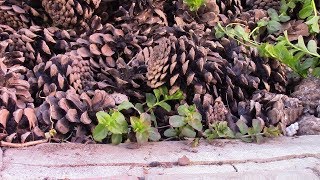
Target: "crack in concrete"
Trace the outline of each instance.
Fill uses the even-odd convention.
[[[238,164],[251,163],[249,162],[256,163],[264,163],[275,162],[279,161],[296,159],[313,158],[320,159],[320,153],[316,154],[306,153],[307,154],[293,155],[289,155],[270,158],[260,159],[235,160],[213,161],[195,161],[191,162],[189,166],[196,165],[231,165],[235,167],[234,164]],[[141,167],[151,167],[149,163],[98,163],[76,164],[71,164],[49,165],[41,165],[25,163],[12,163],[10,164],[23,165],[28,166],[54,168],[73,167],[104,166],[122,166]],[[178,166],[176,162],[161,162],[159,163],[169,165],[169,167],[174,166]],[[4,165],[9,163],[7,162],[3,162],[3,166],[6,166]],[[5,168],[1,169],[4,170]],[[237,170],[236,167],[235,170]]]

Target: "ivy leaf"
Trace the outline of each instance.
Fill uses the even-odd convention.
[[[146,98],[147,106],[150,108],[154,106],[156,102],[156,98],[153,94],[149,93],[146,93]]]
[[[183,127],[181,131],[181,135],[184,137],[194,138],[196,136],[196,132],[190,127],[188,126],[184,126],[186,127]]]
[[[236,124],[239,129],[241,133],[241,134],[245,135],[243,134],[247,134],[249,129],[247,125],[244,121],[240,119],[241,120],[238,120]]]
[[[108,131],[107,127],[102,124],[98,124],[94,129],[92,135],[93,133],[93,136],[94,140],[100,142],[105,138],[107,137],[109,131]]]
[[[117,145],[121,143],[122,141],[122,134],[112,134],[111,139],[111,143],[115,145]]]
[[[304,19],[312,15],[313,11],[313,8],[311,4],[309,5],[304,7],[300,10],[298,16],[300,17],[298,18]]]
[[[155,128],[150,128],[149,131],[149,139],[152,141],[159,141],[161,137],[161,136],[157,129]]]
[[[171,128],[167,129],[164,131],[164,136],[169,137],[173,137],[177,136],[177,133],[175,129]]]
[[[158,105],[162,107],[164,109],[169,112],[171,111],[171,107],[168,103],[161,101],[163,102],[158,103]]]
[[[118,107],[118,111],[125,110],[127,110],[134,107],[134,106],[131,102],[127,101],[125,101],[121,103]]]
[[[185,125],[186,124],[185,119],[183,116],[175,115],[173,117],[172,115],[169,119],[169,124],[174,127],[181,127]]]

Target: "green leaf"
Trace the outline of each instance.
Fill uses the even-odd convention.
[[[276,10],[271,8],[267,10],[268,14],[271,18],[272,21],[280,21],[279,16]]]
[[[152,141],[159,141],[161,137],[161,136],[157,129],[155,128],[150,128],[149,131],[149,139]]]
[[[309,52],[316,54],[318,54],[317,51],[317,44],[315,40],[310,40],[307,45],[307,50],[308,48]]]
[[[143,131],[145,132],[136,132],[136,138],[138,143],[141,144],[148,142],[149,136],[149,132],[147,131]]]
[[[144,122],[149,122],[147,123],[146,124],[146,125],[151,126],[151,118],[152,118],[150,114],[146,113],[142,113],[140,116],[140,119]]]
[[[177,90],[174,94],[170,95],[165,95],[165,100],[180,100],[184,99],[184,96],[182,91],[181,90]]]
[[[215,36],[218,40],[219,39],[225,36],[225,31],[224,33],[223,28],[222,30],[220,26],[222,25],[218,26],[220,25],[214,27],[215,32]]]
[[[134,107],[134,106],[131,102],[127,101],[125,101],[121,103],[118,107],[118,111],[125,110],[129,109]]]
[[[320,67],[315,67],[317,68],[314,68],[312,72],[313,76],[318,77],[320,77]]]
[[[94,129],[92,135],[93,133],[93,136],[94,140],[100,142],[105,138],[107,137],[109,131],[108,131],[107,127],[102,124],[98,124]]]
[[[259,134],[255,136],[256,141],[259,145],[260,144],[262,143],[264,139],[262,135],[260,134]]]
[[[169,119],[169,124],[174,127],[181,127],[185,125],[186,124],[185,119],[183,116],[175,115],[173,117],[172,115]]]
[[[186,116],[189,112],[190,114],[189,108],[188,110],[188,105],[184,104],[182,105],[180,105],[177,110],[179,115],[184,116]]]
[[[202,131],[202,127],[203,129],[202,125],[201,120],[195,119],[192,118],[189,122],[188,120],[188,124],[195,129],[199,131]]]
[[[239,129],[241,133],[242,135],[243,133],[243,135],[248,133],[248,129],[249,129],[246,123],[242,120],[238,120],[236,124]]]
[[[319,33],[320,32],[319,25],[318,20],[319,22],[320,17],[318,16],[313,16],[313,17],[309,19],[309,20],[305,22],[306,24],[311,26],[311,30],[316,33]]]
[[[271,20],[270,22],[269,20],[267,27],[269,34],[272,34],[278,32],[281,28],[281,24],[277,21]]]
[[[312,15],[313,11],[313,8],[311,4],[310,5],[303,7],[304,8],[300,10],[298,16],[300,17],[298,18],[304,19]]]
[[[108,124],[108,128],[110,132],[114,134],[118,134],[127,133],[128,129],[128,125],[126,120],[125,119],[124,115],[118,111],[116,111],[112,114],[110,122]]]
[[[187,126],[186,126],[182,128],[181,133],[182,136],[185,137],[193,138],[196,137],[196,133],[191,127]]]
[[[268,21],[267,21],[263,19],[259,20],[257,23],[258,27],[263,27],[268,25]]]
[[[169,112],[171,111],[171,107],[168,103],[161,101],[163,102],[158,103],[158,105],[162,107],[164,109]]]
[[[313,58],[308,58],[305,60],[304,61],[299,67],[299,70],[302,71],[307,70],[312,67],[315,63]]]
[[[290,20],[290,16],[284,15],[280,15],[279,18],[280,22],[286,22]]]
[[[137,103],[136,102],[135,107],[140,113],[140,114],[144,112],[144,109],[142,104],[141,103]]]
[[[249,143],[253,142],[252,138],[248,137],[240,137],[241,140],[245,142]]]
[[[104,124],[105,126],[108,122],[109,121],[110,121],[111,116],[107,113],[103,111],[100,111],[96,113],[96,116],[98,120],[99,124]]]
[[[164,136],[169,137],[173,137],[177,136],[177,133],[175,129],[171,128],[168,129],[164,131]]]
[[[159,89],[154,89],[153,91],[157,101],[160,101],[161,93]]]
[[[262,130],[262,124],[260,120],[258,119],[253,119],[252,122],[252,126],[255,133],[260,133]]]
[[[156,97],[154,95],[150,93],[146,93],[146,99],[147,105],[150,109],[151,108],[155,105],[156,101]]]
[[[298,47],[299,47],[305,51],[308,52],[308,50],[306,46],[304,41],[303,36],[299,35],[301,36],[298,36],[298,45],[297,43]]]
[[[249,34],[245,32],[245,30],[242,26],[238,25],[236,25],[234,29],[237,36],[245,40],[246,41],[250,40],[249,39]]]
[[[121,143],[122,141],[122,134],[112,134],[111,139],[112,144],[117,145]]]

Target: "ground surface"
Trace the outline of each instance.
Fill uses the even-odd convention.
[[[123,144],[118,146],[106,145],[90,145],[66,143],[62,144],[44,144],[28,148],[14,149],[3,149],[1,165],[1,179],[59,179],[63,178],[78,179],[98,179],[108,177],[113,177],[113,179],[136,179],[140,177],[147,179],[264,179],[313,179],[315,180],[320,179],[320,136],[301,136],[299,137],[283,137],[270,140],[263,144],[249,144],[234,140],[218,140],[211,144],[205,142],[201,142],[199,147],[193,148],[186,141],[174,142],[165,142],[149,143],[137,149],[133,145]],[[188,158],[184,161],[178,159],[184,156]],[[179,166],[184,163],[188,165],[185,166]]]

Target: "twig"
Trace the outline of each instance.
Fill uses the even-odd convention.
[[[30,142],[22,143],[13,143],[2,141],[0,141],[0,147],[4,147],[17,148],[21,148],[25,147],[32,146],[48,142],[48,139],[42,139],[44,140],[39,140]]]

